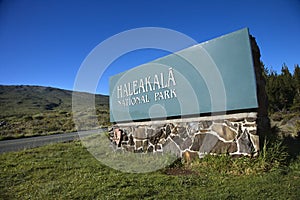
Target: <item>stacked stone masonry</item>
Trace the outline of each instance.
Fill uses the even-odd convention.
[[[257,113],[253,112],[249,113],[242,113],[226,115],[213,116],[182,119],[177,119],[160,121],[137,122],[117,124],[110,129],[110,140],[114,143],[121,149],[131,152],[146,153],[170,153],[174,154],[178,157],[182,157],[187,153],[193,156],[202,157],[206,154],[219,154],[242,155],[256,155],[259,150],[259,138],[257,134]],[[119,132],[119,136],[117,136],[116,132]]]

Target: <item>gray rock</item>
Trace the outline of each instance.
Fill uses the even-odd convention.
[[[238,139],[237,142],[239,145],[239,152],[241,153],[252,154],[254,152],[254,148],[252,143],[250,139],[250,135],[248,134],[247,130],[245,130]]]
[[[162,137],[163,133],[162,129],[160,130],[153,136],[149,138],[150,141],[153,145],[157,144]]]
[[[152,145],[148,147],[147,152],[153,152],[154,149]]]
[[[186,128],[184,127],[177,127],[177,133],[180,134],[186,133]]]
[[[202,129],[207,129],[212,125],[212,121],[200,121],[199,124],[199,128]]]
[[[196,135],[195,135],[193,143],[190,149],[193,151],[199,151],[201,146],[202,146],[203,141],[205,137],[205,134],[198,134]]]
[[[237,144],[234,142],[226,143],[222,141],[219,140],[211,151],[211,153],[221,154],[228,153],[232,153],[237,152]]]
[[[148,140],[144,140],[143,143],[143,148],[144,152],[147,151],[149,143]]]
[[[143,146],[143,141],[141,140],[137,140],[136,139],[135,144],[136,149],[137,149]]]
[[[188,134],[191,135],[196,134],[194,133],[198,132],[199,127],[198,129],[198,123],[194,122],[190,122],[188,125]]]
[[[133,138],[132,134],[131,136],[130,134],[128,144],[131,146],[135,145]]]
[[[256,118],[250,117],[246,118],[246,121],[249,122],[255,122],[256,120]]]
[[[213,124],[212,129],[215,132],[221,137],[226,140],[228,140],[226,141],[232,140],[236,137],[237,133],[235,131],[224,125],[218,124]]]
[[[259,136],[258,135],[254,135],[250,134],[250,138],[252,142],[254,149],[255,152],[253,153],[257,153],[259,150],[260,149],[259,144]]]
[[[165,139],[171,134],[171,128],[169,124],[166,126],[166,130],[165,134],[166,132]]]
[[[179,145],[182,151],[183,150],[189,149],[189,148],[192,144],[192,139],[190,138],[188,138],[181,143]]]
[[[167,141],[166,140],[165,138],[161,138],[159,141],[159,144],[163,144]]]
[[[169,138],[166,143],[163,146],[163,152],[165,153],[169,153],[176,156],[177,157],[181,157],[181,152],[177,145],[171,140]]]
[[[172,139],[179,147],[182,142],[183,144],[183,139],[182,138],[178,136],[174,136],[173,138],[172,136]]]
[[[227,120],[224,121],[227,126],[235,130],[236,132],[238,127],[236,124],[235,124]]]
[[[155,129],[150,128],[152,129],[149,128],[146,130],[147,134],[147,138],[149,138],[153,136],[154,136],[155,132]]]
[[[201,152],[199,153],[210,153],[213,148],[219,140],[218,139],[217,137],[213,135],[208,133],[209,134],[206,134],[205,138],[204,138],[202,146],[201,146],[199,151]]]
[[[124,133],[123,136],[123,141],[126,141],[126,143],[129,139],[127,135],[127,134]]]
[[[143,127],[139,127],[141,128],[136,128],[134,132],[133,133],[133,137],[137,139],[146,139],[147,138],[145,128]]]

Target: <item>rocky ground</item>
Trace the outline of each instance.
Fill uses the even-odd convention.
[[[284,137],[289,136],[294,137],[298,137],[300,134],[300,113],[281,113],[277,112],[279,113],[275,113],[270,116],[271,124],[272,127],[275,127],[279,129],[279,134]]]

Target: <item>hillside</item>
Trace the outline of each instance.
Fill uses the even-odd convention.
[[[49,87],[35,86],[8,86],[0,85],[0,139],[38,135],[74,131],[75,129],[72,117],[72,91]],[[109,97],[104,95],[96,95],[95,100],[99,123],[102,125],[107,125],[109,118],[109,113],[108,109]],[[79,93],[83,95],[91,95],[86,93]]]

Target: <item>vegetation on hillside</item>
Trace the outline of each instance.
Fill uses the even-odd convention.
[[[264,70],[264,76],[266,80],[266,91],[268,98],[269,105],[268,107],[269,111],[269,115],[271,119],[272,125],[280,129],[281,134],[290,135],[294,137],[300,137],[300,74],[300,69],[299,65],[295,65],[293,73],[290,72],[288,67],[285,64],[282,66],[281,73],[277,74],[274,70],[266,68],[263,63],[261,63]]]
[[[269,113],[280,112],[300,112],[300,69],[299,65],[295,65],[294,70],[292,75],[288,68],[285,64],[282,67],[280,75],[271,69],[264,68],[264,75],[266,79],[266,91],[268,96],[269,106]]]
[[[75,126],[73,121],[72,106],[72,91],[65,90],[48,87],[34,86],[6,86],[0,85],[0,139],[13,138],[58,133],[69,132],[75,131]],[[95,100],[96,110],[99,124],[107,127],[109,120],[108,96],[100,95],[96,95]],[[82,119],[88,118],[82,110]],[[79,93],[83,95],[90,95],[86,93]]]

